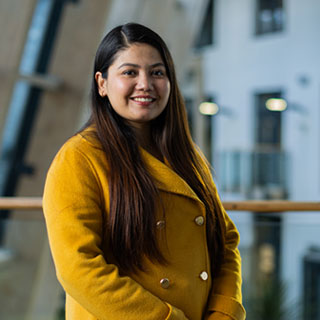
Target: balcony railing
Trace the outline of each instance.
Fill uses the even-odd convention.
[[[218,154],[217,163],[218,180],[221,191],[226,192],[241,193],[256,198],[266,198],[270,199],[274,198],[278,199],[285,198],[288,192],[287,183],[288,177],[287,172],[289,163],[289,159],[286,152],[272,149],[265,149],[249,151],[223,151]]]

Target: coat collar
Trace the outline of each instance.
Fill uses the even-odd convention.
[[[165,159],[165,163],[160,161],[149,153],[144,149],[140,148],[142,156],[146,163],[152,175],[157,181],[157,186],[160,190],[189,197],[195,200],[200,201],[200,200],[196,194],[187,183],[187,182],[180,177],[177,173],[172,170],[168,162]]]
[[[144,149],[140,147],[140,151],[142,156],[152,175],[155,178],[158,188],[163,191],[180,195],[188,197],[193,199],[202,203],[196,194],[187,183],[186,181],[181,178],[178,174],[173,171],[169,164],[165,158],[165,163],[160,161]],[[93,127],[89,127],[80,133],[83,138],[92,145],[96,147],[101,148],[101,144],[97,141],[96,137],[91,135],[90,132],[96,131]]]

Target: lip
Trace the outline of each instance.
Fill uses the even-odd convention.
[[[155,100],[156,98],[150,95],[138,95],[130,97],[130,99],[141,98],[147,99],[151,99]]]

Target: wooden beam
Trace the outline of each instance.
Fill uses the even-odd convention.
[[[42,210],[42,198],[40,197],[4,197],[0,198],[0,209],[3,210],[11,210],[15,209],[20,210]]]
[[[243,201],[223,202],[224,208],[228,211],[239,211],[262,212],[274,212],[295,211],[320,211],[320,202],[300,202],[280,200],[263,200],[259,201],[253,200]]]

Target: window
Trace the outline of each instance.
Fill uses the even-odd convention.
[[[256,135],[255,133],[256,145],[259,147],[265,147],[280,148],[281,142],[281,112],[271,111],[266,108],[266,100],[273,98],[281,98],[281,92],[275,92],[271,93],[267,93],[259,94],[256,97]]]
[[[252,155],[252,185],[264,189],[265,195],[266,197],[277,198],[285,198],[287,193],[286,182],[286,177],[287,157],[281,146],[282,124],[282,111],[271,111],[267,109],[266,102],[270,99],[280,99],[282,95],[281,92],[275,92],[271,93],[256,94],[255,123],[255,149]]]
[[[213,44],[213,40],[214,36],[213,34],[214,22],[214,0],[208,0],[208,4],[201,27],[199,31],[200,31],[196,39],[195,44],[195,48],[199,49],[200,48],[209,45]]]
[[[313,319],[316,320],[320,319],[320,257],[320,249],[317,247],[311,247],[305,256],[303,260],[304,285],[303,294],[303,320]]]
[[[283,0],[257,0],[256,19],[256,33],[257,35],[275,32],[283,30],[284,20]]]

